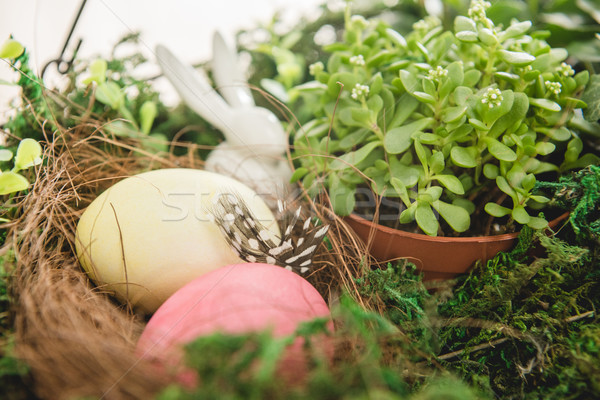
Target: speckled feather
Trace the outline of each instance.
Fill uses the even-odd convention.
[[[313,255],[329,229],[328,225],[314,226],[310,218],[301,220],[301,206],[293,212],[287,210],[283,202],[278,201],[279,212],[283,214],[280,224],[281,238],[276,236],[253,215],[242,198],[236,194],[219,196],[214,205],[209,211],[229,244],[239,257],[248,262],[266,263],[280,266],[300,274],[305,274],[311,269]],[[301,224],[301,234],[296,240],[292,237],[295,227]]]

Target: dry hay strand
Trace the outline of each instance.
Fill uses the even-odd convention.
[[[130,399],[151,398],[167,383],[165,377],[158,376],[151,367],[135,356],[135,345],[144,325],[144,320],[127,307],[117,303],[100,288],[93,285],[80,267],[75,254],[75,234],[77,222],[85,207],[109,186],[126,177],[150,169],[177,167],[200,168],[203,164],[189,151],[189,156],[176,157],[172,154],[161,156],[144,152],[135,141],[125,142],[106,135],[99,124],[87,122],[69,130],[64,130],[45,143],[44,165],[36,170],[36,180],[28,195],[13,198],[17,202],[16,215],[21,216],[8,224],[7,246],[14,247],[15,263],[9,286],[13,300],[13,313],[17,356],[23,359],[30,367],[32,383],[36,395],[45,399],[61,399],[90,396],[106,399]],[[354,281],[371,262],[364,247],[344,222],[332,213],[326,200],[310,204],[320,219],[330,224],[329,242],[322,245],[314,260],[315,268],[309,279],[331,304],[343,290],[360,297]],[[368,304],[363,301],[365,308],[378,308]]]
[[[142,170],[159,167],[188,166],[185,158],[181,160],[134,154],[134,143],[121,144],[97,130],[97,134],[83,138],[72,132],[64,132],[50,143],[45,143],[44,166],[36,171],[37,178],[29,194],[20,199],[16,214],[22,216],[10,224],[8,238],[15,251],[15,266],[10,284],[11,293],[14,300],[14,320],[17,355],[30,366],[35,393],[42,398],[61,399],[77,396],[94,396],[108,399],[149,398],[161,388],[165,382],[137,359],[134,353],[136,340],[143,328],[143,322],[130,311],[115,303],[108,295],[92,285],[78,263],[74,250],[76,224],[84,208],[103,190],[120,179]]]

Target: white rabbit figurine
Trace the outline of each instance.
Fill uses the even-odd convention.
[[[213,89],[205,72],[184,64],[171,53],[166,47],[159,45],[156,49],[157,60],[164,74],[168,79],[188,106],[222,132],[226,140],[217,146],[209,155],[205,166],[207,170],[230,176],[251,187],[271,205],[289,191],[289,183],[292,173],[286,157],[287,137],[278,119],[271,111],[256,106],[248,86],[238,65],[236,51],[227,46],[222,36],[217,31],[213,38],[213,53],[212,70],[215,81],[222,97]]]

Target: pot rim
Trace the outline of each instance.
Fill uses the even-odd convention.
[[[510,233],[497,235],[483,236],[459,237],[436,236],[432,236],[395,229],[370,221],[353,213],[346,217],[351,219],[360,224],[365,225],[377,230],[381,231],[390,235],[401,236],[417,240],[437,242],[447,243],[496,242],[507,240],[513,240],[517,238],[521,231]],[[566,212],[549,222],[548,227],[552,229],[569,216],[570,212]]]

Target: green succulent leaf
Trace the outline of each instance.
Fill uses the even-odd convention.
[[[478,164],[476,157],[477,152],[474,147],[468,147],[454,146],[451,150],[450,155],[453,162],[457,165],[464,168],[475,168]]]
[[[454,28],[455,32],[468,31],[475,32],[477,27],[475,22],[470,18],[460,15],[462,16],[457,16],[454,21]]]
[[[142,104],[139,111],[140,115],[140,127],[141,131],[145,134],[149,134],[155,119],[158,113],[158,111],[156,103],[152,101],[147,101]]]
[[[29,181],[23,176],[15,172],[11,171],[7,171],[0,174],[0,195],[4,195],[21,191],[27,189],[29,186]]]
[[[417,205],[416,201],[409,206],[409,207],[402,211],[399,218],[399,222],[403,224],[412,223],[415,219],[415,217]]]
[[[418,86],[418,82],[416,78],[413,74],[406,70],[401,70],[400,73],[400,79],[403,86],[406,91],[407,92],[412,94],[414,91]]]
[[[524,52],[520,52],[504,50],[500,50],[499,53],[502,60],[510,64],[521,67],[530,64],[536,60],[537,58],[530,54]]]
[[[419,91],[415,91],[411,94],[415,97],[420,101],[424,103],[432,104],[436,104],[436,99],[431,95],[427,93]]]
[[[469,215],[475,212],[476,208],[475,204],[471,201],[465,198],[460,197],[456,197],[452,202],[453,205],[460,207],[466,210]]]
[[[464,188],[461,182],[458,178],[453,175],[436,175],[432,178],[435,179],[453,193],[461,195],[465,193]]]
[[[536,182],[536,179],[534,174],[527,174],[522,178],[521,183],[522,187],[527,191],[531,191],[534,187]]]
[[[333,210],[337,214],[343,216],[349,215],[355,209],[355,195],[356,189],[342,181],[336,174],[329,174],[329,180],[330,198]]]
[[[24,51],[24,47],[17,41],[13,39],[8,39],[4,41],[0,47],[0,58],[10,59],[14,59],[20,56]]]
[[[536,230],[544,229],[548,227],[548,222],[546,219],[538,217],[532,217],[530,216],[529,220],[526,225],[533,229],[538,229]]]
[[[550,154],[555,150],[556,146],[556,145],[550,142],[540,142],[536,143],[535,148],[537,153],[543,156]]]
[[[525,209],[525,207],[521,205],[518,205],[513,208],[511,214],[514,220],[520,224],[524,225],[528,224],[531,218],[530,216]]]
[[[424,201],[419,201],[415,211],[415,219],[418,225],[427,235],[432,236],[437,236],[437,232],[439,227],[438,221],[429,203]]]
[[[510,162],[516,161],[517,157],[516,153],[510,148],[499,141],[490,137],[486,137],[484,140],[487,146],[488,150],[493,156],[499,160]]]
[[[351,166],[355,166],[367,158],[371,153],[374,150],[382,144],[379,142],[370,142],[359,149],[343,155],[336,159],[331,162],[330,167],[333,170],[340,170],[345,169]]]
[[[440,215],[450,226],[454,231],[459,232],[464,232],[469,229],[470,225],[470,216],[467,210],[462,207],[457,205],[451,204],[441,201],[437,201],[433,203],[433,207],[437,210]]]
[[[456,87],[453,93],[454,99],[457,105],[460,106],[465,106],[470,96],[472,96],[473,92],[471,88],[463,86],[460,86]]]
[[[390,181],[397,194],[406,206],[410,206],[410,199],[405,184],[399,179],[395,177],[392,177]]]
[[[102,59],[98,59],[91,63],[88,69],[90,74],[90,76],[82,81],[84,84],[88,84],[92,82],[96,82],[98,84],[104,83],[106,80],[106,76],[108,64],[107,64],[106,60]]]
[[[512,210],[495,203],[490,202],[486,204],[484,208],[486,212],[490,215],[498,218],[511,214]]]
[[[501,35],[502,41],[511,38],[519,36],[526,32],[530,29],[532,25],[531,21],[525,21],[521,22],[513,22]]]
[[[470,31],[460,31],[456,33],[456,37],[461,41],[469,43],[473,43],[478,41],[478,36],[476,32]]]
[[[486,163],[483,167],[483,173],[485,177],[491,180],[495,180],[497,176],[498,177],[499,173],[499,169],[497,165]]]
[[[385,133],[384,140],[384,146],[387,152],[391,154],[398,154],[404,152],[411,146],[412,140],[412,136],[415,132],[419,132],[428,127],[433,122],[433,118],[423,118],[405,125],[390,129]]]
[[[442,117],[443,122],[448,123],[456,122],[457,121],[465,115],[469,107],[465,106],[458,106],[456,107],[449,107],[443,112]]]
[[[445,167],[445,163],[444,154],[441,152],[434,152],[429,159],[429,164],[430,170],[432,174],[436,174],[441,172],[443,171]]]
[[[514,189],[512,188],[504,176],[497,176],[496,179],[496,183],[498,187],[500,190],[513,198],[516,197],[516,193]]]
[[[118,84],[112,81],[108,81],[98,84],[95,93],[96,99],[100,102],[110,107],[115,110],[119,109],[124,103],[125,96]]]
[[[300,167],[295,170],[290,179],[290,183],[294,183],[298,181],[308,174],[309,170],[307,168],[303,167]]]
[[[30,138],[26,138],[21,141],[18,146],[15,158],[13,171],[16,172],[20,170],[28,168],[37,165],[39,165],[42,161],[41,157],[42,153],[42,148],[40,144],[35,140]]]
[[[550,111],[556,112],[561,111],[561,106],[557,103],[547,99],[539,98],[529,98],[529,103],[534,106],[537,107]]]

